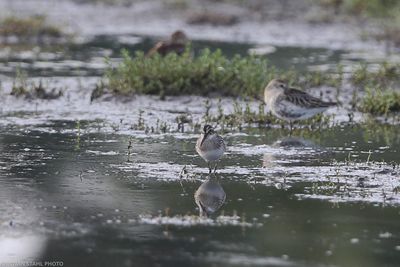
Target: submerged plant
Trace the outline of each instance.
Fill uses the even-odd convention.
[[[144,110],[140,109],[139,108],[138,114],[138,118],[137,123],[133,124],[131,128],[131,129],[138,130],[145,130],[147,127],[145,123],[145,120],[143,116],[144,112]]]
[[[77,120],[76,122],[76,126],[75,128],[77,135],[76,134],[75,150],[79,150],[80,149],[81,131],[81,125],[80,120]]]
[[[131,136],[128,143],[127,152],[127,162],[131,162],[130,158],[132,153],[132,146],[133,148],[132,142],[132,138]]]

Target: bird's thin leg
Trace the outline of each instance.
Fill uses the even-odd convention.
[[[198,201],[196,201],[197,206],[198,204],[199,212],[199,216],[202,217],[206,217],[207,219],[208,215],[207,210],[203,204],[202,204],[200,200]]]
[[[212,169],[211,164],[212,163],[208,162],[209,174],[211,174],[212,173]]]
[[[218,160],[215,164],[214,170],[214,174],[215,174],[217,169],[218,164]]]
[[[208,216],[207,212],[205,212],[202,208],[201,210],[200,208],[199,217],[202,217],[207,218]]]

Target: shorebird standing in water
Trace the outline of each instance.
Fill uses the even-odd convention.
[[[211,164],[215,162],[214,174],[217,168],[218,161],[223,155],[226,150],[225,142],[221,136],[217,134],[212,126],[207,124],[203,128],[203,132],[196,142],[196,150],[199,155],[208,163],[209,173],[211,173],[212,169]]]
[[[210,176],[196,191],[194,195],[195,201],[199,208],[200,216],[204,216],[206,217],[219,210],[224,203],[226,198],[226,194],[219,182],[212,180]]]
[[[152,49],[150,49],[146,56],[151,56],[157,53],[163,56],[164,56],[169,53],[173,52],[179,55],[183,54],[186,46],[189,41],[189,40],[186,35],[183,31],[178,30],[174,32],[171,36],[169,40],[165,41],[161,41],[156,44]]]
[[[322,113],[330,107],[337,104],[334,102],[325,102],[317,98],[312,96],[305,92],[294,88],[290,88],[286,82],[278,79],[272,79],[264,90],[264,101],[269,107],[272,113],[277,117],[290,123],[290,131],[292,131],[292,125],[294,121],[309,119],[319,113]]]

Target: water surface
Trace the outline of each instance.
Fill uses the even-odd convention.
[[[107,67],[104,56],[114,63],[120,62],[120,51],[123,47],[131,52],[148,49],[156,40],[134,36],[120,36],[106,35],[73,44],[54,47],[5,47],[0,49],[0,74],[5,78],[0,95],[0,263],[26,261],[63,261],[65,266],[357,266],[397,266],[400,259],[400,229],[399,126],[374,122],[360,126],[348,124],[346,110],[331,109],[328,113],[343,115],[334,128],[311,132],[298,132],[290,137],[287,130],[264,127],[245,128],[242,132],[228,131],[222,133],[228,145],[228,153],[221,163],[217,175],[227,196],[225,205],[211,218],[199,218],[193,195],[196,190],[207,178],[206,164],[195,154],[194,145],[198,134],[191,125],[184,133],[177,133],[176,116],[188,113],[195,123],[202,123],[205,98],[186,96],[161,101],[155,97],[138,96],[132,100],[122,102],[117,100],[89,102],[91,91]],[[334,66],[338,63],[353,64],[364,59],[344,51],[290,47],[276,47],[275,51],[265,56],[277,67],[304,70],[321,66]],[[8,95],[17,68],[23,69],[36,81],[43,80],[55,86],[67,88],[62,98],[51,101],[17,99]],[[225,55],[246,54],[253,45],[204,42],[193,43],[196,52],[205,47],[222,48]],[[140,116],[156,131],[147,133],[137,127]],[[233,99],[223,99],[224,108],[232,110]],[[160,130],[160,123],[167,123],[166,134]],[[180,177],[181,170],[186,166],[187,174]],[[211,112],[216,112],[215,102]],[[259,103],[252,103],[256,110]]]
[[[13,126],[3,127],[0,133],[1,233],[3,246],[8,247],[13,243],[26,246],[23,251],[2,251],[0,261],[23,259],[63,260],[66,266],[81,266],[85,264],[132,266],[172,265],[183,266],[398,266],[400,242],[398,220],[400,198],[393,189],[399,185],[398,150],[400,146],[398,134],[386,140],[382,134],[357,128],[340,128],[324,131],[309,138],[288,137],[281,131],[268,129],[252,131],[244,135],[225,135],[230,152],[222,162],[218,175],[228,198],[222,209],[208,221],[196,217],[198,213],[193,197],[194,192],[207,175],[206,164],[194,153],[195,136],[189,133],[185,139],[179,135],[138,136],[113,133],[89,133],[93,123],[82,121],[79,135],[75,122],[66,121],[52,121],[47,124],[23,127]],[[179,179],[179,172],[184,165],[188,165],[189,176]],[[132,143],[130,162],[127,162],[127,147],[130,139]],[[226,216],[225,225],[218,222],[218,216]],[[373,152],[367,164],[368,151]],[[399,127],[389,129],[398,133]]]

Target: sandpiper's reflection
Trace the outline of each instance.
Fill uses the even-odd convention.
[[[199,215],[202,216],[207,217],[220,209],[224,203],[226,198],[226,194],[219,182],[219,179],[216,177],[209,176],[207,180],[201,184],[197,190],[194,195],[195,201],[199,209]]]
[[[273,145],[273,146],[278,147],[307,147],[314,148],[318,146],[313,142],[313,141],[305,139],[301,137],[290,136],[277,140]]]
[[[322,148],[315,144],[313,141],[305,139],[301,137],[290,136],[280,139],[273,143],[272,147],[278,148],[299,149],[306,150],[304,149],[315,150],[322,150]],[[269,153],[265,153],[262,160],[263,162],[263,167],[273,167],[279,165],[279,162],[290,159],[291,157],[304,157],[304,153],[301,153],[301,156],[298,154],[290,155],[273,152]]]

